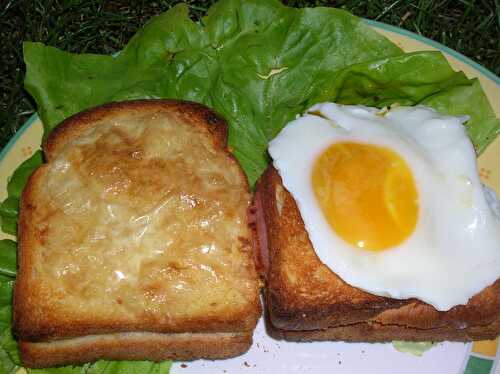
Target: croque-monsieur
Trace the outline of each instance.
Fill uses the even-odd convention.
[[[312,108],[308,113],[289,124],[271,144],[269,150],[274,162],[258,181],[254,202],[258,268],[265,279],[266,325],[272,336],[296,341],[329,340],[376,342],[397,340],[418,341],[463,341],[495,338],[500,333],[499,222],[486,205],[475,167],[474,152],[461,123],[465,118],[445,117],[427,108],[398,108],[386,113],[372,108],[323,104]]]
[[[349,285],[319,260],[313,249],[296,204],[289,192],[284,188],[280,177],[272,165],[259,180],[255,200],[260,247],[259,266],[266,281],[265,291],[266,319],[268,331],[273,337],[299,341],[322,340],[336,340],[366,342],[401,340],[413,341],[478,340],[495,338],[500,333],[500,280],[496,282],[471,299],[466,305],[457,306],[446,312],[440,312],[430,305],[415,299],[401,300],[374,295]]]
[[[248,219],[248,210],[251,198],[246,178],[238,163],[228,150],[226,122],[207,108],[194,103],[166,100],[138,100],[104,105],[75,115],[62,122],[51,134],[43,146],[46,162],[30,178],[21,198],[19,230],[19,267],[14,294],[14,332],[18,339],[22,363],[29,367],[47,367],[106,359],[162,360],[167,359],[226,358],[240,354],[251,346],[253,330],[260,314],[259,283],[252,257],[252,239]]]

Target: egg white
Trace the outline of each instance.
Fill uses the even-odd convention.
[[[270,144],[268,150],[285,186],[295,199],[315,251],[322,262],[349,284],[373,294],[400,299],[415,297],[434,306],[438,310],[447,310],[458,304],[466,304],[469,298],[500,278],[500,220],[494,216],[484,196],[477,170],[475,152],[462,124],[468,117],[442,116],[434,110],[423,106],[394,108],[382,115],[379,109],[360,106],[346,106],[329,103],[314,105],[306,114],[289,123]],[[313,191],[311,173],[317,157],[333,143],[346,141],[376,145],[389,148],[399,154],[406,162],[413,174],[418,194],[419,213],[416,228],[409,238],[395,247],[379,252],[373,252],[352,246],[337,235],[324,216]]]

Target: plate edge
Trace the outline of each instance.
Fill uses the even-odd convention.
[[[2,162],[5,157],[21,136],[31,125],[39,119],[38,114],[35,112],[16,132],[12,138],[11,138],[0,152],[0,162]]]

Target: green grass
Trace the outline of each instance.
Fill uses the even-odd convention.
[[[67,0],[4,0],[0,6],[0,57],[0,147],[4,146],[17,130],[36,109],[33,102],[22,86],[24,71],[21,46],[23,40],[39,41],[71,52],[113,53],[120,50],[133,34],[152,16],[168,9],[181,1],[169,0],[143,1]],[[348,10],[357,15],[404,28],[440,42],[466,55],[499,75],[500,71],[500,0],[481,1],[467,0],[421,0],[413,1],[391,0],[374,0],[370,1],[354,0],[338,1],[316,0],[284,0],[287,5],[299,7],[310,6],[335,6]],[[193,19],[197,20],[214,1],[187,0]]]

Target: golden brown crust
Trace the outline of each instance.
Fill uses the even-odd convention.
[[[276,339],[301,342],[314,341],[336,341],[359,342],[390,342],[395,340],[410,341],[434,342],[445,341],[460,341],[493,340],[498,336],[498,332],[500,328],[500,318],[488,324],[479,326],[473,326],[463,329],[459,329],[449,326],[445,326],[429,329],[421,329],[401,326],[399,325],[387,325],[371,321],[339,326],[318,330],[286,330],[276,329],[267,321],[266,329],[270,336]]]
[[[200,358],[211,359],[220,359],[234,357],[247,351],[252,344],[252,333],[245,333],[233,334],[229,333],[197,334],[170,334],[139,333],[135,334],[121,334],[97,335],[46,343],[19,342],[19,349],[23,363],[26,367],[35,368],[53,367],[57,365],[78,364],[95,361],[100,359],[117,360],[143,360],[146,356],[150,361],[179,360],[191,360]]]
[[[73,115],[62,122],[52,131],[50,135],[44,143],[42,148],[48,161],[54,158],[62,147],[71,140],[79,137],[90,127],[94,126],[95,122],[124,113],[136,112],[136,113],[162,110],[169,114],[175,113],[179,120],[191,123],[196,126],[200,126],[208,130],[213,136],[214,141],[218,142],[219,147],[227,151],[227,126],[225,120],[212,110],[203,105],[193,102],[176,100],[162,99],[160,100],[134,100],[108,103],[97,107],[91,108]],[[244,175],[243,169],[241,174]]]
[[[18,267],[15,285],[15,291],[13,295],[13,329],[15,333],[18,326],[21,330],[25,325],[28,331],[38,322],[30,320],[33,316],[30,310],[31,306],[25,305],[32,300],[33,290],[28,281],[29,277],[29,268],[33,261],[33,252],[28,250],[34,246],[35,238],[30,235],[31,228],[29,223],[32,222],[34,206],[31,202],[31,197],[34,192],[34,187],[37,181],[47,168],[45,164],[36,169],[29,178],[21,196],[19,213],[18,236],[18,249],[17,253]],[[25,316],[26,321],[21,321],[21,316]]]
[[[389,337],[391,332],[396,335],[384,340],[402,339],[394,326],[398,326],[403,331],[436,331],[436,340],[453,339],[464,340],[471,336],[479,336],[476,330],[488,325],[484,330],[485,336],[499,335],[500,327],[498,321],[500,314],[500,279],[469,300],[469,304],[457,306],[446,312],[440,312],[431,306],[415,299],[399,300],[373,295],[348,285],[320,261],[312,247],[296,204],[289,192],[283,187],[280,176],[271,165],[258,182],[255,198],[260,200],[257,205],[262,206],[262,211],[256,214],[263,214],[267,239],[268,266],[263,273],[266,279],[265,301],[269,319],[275,330],[299,331],[295,335],[291,333],[286,336],[299,336],[309,330],[324,330],[328,332],[315,332],[311,336],[335,339],[339,336],[346,341],[352,335],[354,340],[371,341],[369,336],[361,338],[361,332],[377,331],[373,339],[378,342],[379,337]],[[415,338],[423,335],[427,341],[432,334],[414,334]],[[364,325],[353,325],[370,321],[369,328]],[[474,331],[474,335],[467,333],[464,328],[468,331]],[[382,329],[372,326],[385,326]],[[349,330],[346,325],[353,326]]]
[[[232,243],[227,249],[221,248],[220,253],[231,250],[231,258],[241,258],[238,262],[243,268],[238,283],[244,284],[233,297],[238,298],[238,302],[212,303],[208,301],[206,306],[201,302],[196,308],[196,315],[191,315],[189,311],[170,314],[166,305],[159,309],[154,297],[161,296],[163,280],[151,280],[150,270],[161,269],[162,263],[149,264],[139,275],[147,282],[140,284],[152,307],[141,312],[138,301],[130,300],[130,306],[124,307],[125,301],[119,297],[112,301],[117,306],[96,312],[92,307],[82,313],[63,303],[68,295],[36,277],[46,271],[40,263],[46,259],[44,249],[53,229],[49,224],[53,216],[61,215],[59,206],[53,207],[53,201],[47,198],[46,187],[51,166],[63,152],[68,152],[67,144],[73,144],[99,124],[121,116],[152,113],[156,116],[167,115],[177,123],[191,124],[207,139],[235,173],[233,182],[241,196],[249,196],[249,187],[243,171],[227,146],[227,128],[224,120],[207,108],[198,104],[171,100],[139,100],[135,101],[108,104],[72,116],[59,125],[43,146],[48,163],[41,166],[30,178],[21,198],[19,228],[19,268],[14,295],[13,327],[16,334],[26,347],[35,342],[42,342],[40,347],[44,347],[44,342],[94,334],[111,334],[121,332],[191,333],[196,337],[200,333],[226,333],[249,334],[253,330],[260,315],[259,283],[251,256],[251,238],[246,213],[238,216],[243,231],[236,244]],[[79,288],[79,278],[74,278],[73,297],[83,299],[79,292],[90,292]],[[171,266],[173,272],[180,271],[175,263],[166,262],[166,266]],[[202,357],[216,357],[214,352]],[[221,350],[230,352],[233,348],[228,347]],[[206,271],[220,271],[208,267]],[[227,282],[223,278],[214,282]],[[100,271],[91,267],[90,271]],[[141,356],[146,359],[154,356]],[[126,290],[121,293],[127,295]]]

